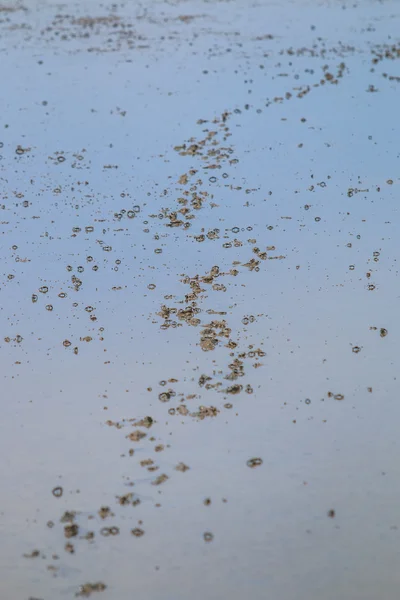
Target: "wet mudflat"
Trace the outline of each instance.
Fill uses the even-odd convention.
[[[87,1],[57,4],[45,1],[0,4],[0,68],[2,79],[0,135],[1,285],[0,304],[2,385],[0,523],[0,598],[30,600],[73,598],[179,600],[190,598],[312,600],[397,598],[400,579],[397,566],[400,519],[398,496],[400,491],[398,377],[399,302],[398,241],[400,42],[397,36],[400,8],[395,2],[288,1],[284,2],[198,1],[102,3]]]

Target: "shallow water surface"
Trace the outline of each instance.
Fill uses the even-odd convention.
[[[397,599],[400,491],[398,382],[399,360],[395,342],[399,338],[398,203],[400,44],[398,34],[399,3],[299,0],[246,2],[187,0],[101,4],[88,0],[58,4],[45,0],[0,5],[0,68],[2,80],[0,136],[1,286],[0,301],[2,386],[0,524],[1,599],[46,600],[80,597],[125,600],[138,596],[151,600],[229,599],[276,600]]]

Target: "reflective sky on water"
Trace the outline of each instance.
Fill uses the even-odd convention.
[[[148,600],[224,599],[316,600],[398,598],[398,570],[400,469],[398,462],[398,282],[398,95],[400,82],[399,3],[392,1],[198,2],[188,1],[116,4],[31,2],[0,5],[0,68],[3,84],[0,99],[0,239],[1,409],[0,570],[2,599],[47,600],[81,597],[127,600],[138,594]]]

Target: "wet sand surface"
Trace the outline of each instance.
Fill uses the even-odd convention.
[[[399,321],[399,92],[400,80],[399,3],[371,1],[166,1],[102,4],[92,1],[57,3],[33,1],[0,5],[0,74],[1,287],[0,302],[2,385],[0,523],[0,597],[5,600],[47,600],[75,598],[174,600],[226,599],[315,600],[398,598],[399,496]]]

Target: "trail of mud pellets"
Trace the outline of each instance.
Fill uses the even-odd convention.
[[[240,280],[243,273],[257,274],[267,266],[269,260],[282,260],[286,259],[272,243],[266,244],[251,237],[244,241],[235,236],[245,230],[251,235],[252,227],[243,228],[233,227],[231,231],[235,237],[221,243],[224,249],[249,247],[249,255],[246,261],[232,260],[229,269],[210,263],[205,272],[183,274],[178,276],[186,291],[179,300],[167,293],[160,302],[159,310],[154,316],[162,331],[187,327],[191,329],[199,352],[220,352],[218,360],[223,360],[224,367],[200,374],[190,393],[179,391],[179,381],[172,377],[147,387],[151,398],[165,405],[165,416],[201,420],[216,418],[224,410],[233,409],[233,396],[239,399],[254,394],[249,375],[249,368],[261,368],[266,354],[262,343],[244,345],[242,332],[229,323],[230,306],[228,301],[220,301],[217,308],[204,308],[207,301],[217,291],[221,298],[227,297],[232,284]],[[149,218],[162,220],[164,227],[199,244],[213,243],[225,237],[218,228],[206,228],[198,225],[196,220],[201,211],[218,209],[216,194],[221,184],[233,194],[237,192],[248,193],[252,191],[228,184],[230,173],[239,162],[231,141],[232,134],[228,125],[233,114],[225,110],[221,116],[210,121],[201,119],[196,123],[202,130],[200,135],[174,147],[174,151],[190,164],[176,180],[176,198],[172,205],[162,208],[159,214],[150,214]],[[109,427],[121,430],[126,439],[128,456],[137,458],[138,465],[152,475],[151,485],[157,488],[164,485],[170,478],[188,471],[191,467],[181,460],[168,472],[161,472],[156,458],[170,446],[161,426],[151,414],[105,422]],[[65,539],[64,552],[75,553],[77,544],[93,543],[97,535],[105,537],[120,535],[120,530],[112,521],[115,514],[110,506],[100,506],[97,515],[90,515],[94,522],[98,518],[106,524],[96,532],[80,524],[79,511],[66,511],[59,520]],[[116,505],[124,510],[141,505],[140,495],[130,491],[115,496]],[[347,69],[343,62],[338,65],[336,77],[325,69],[323,78],[311,87],[329,84],[337,85]],[[107,585],[102,582],[87,582],[74,594],[78,597],[89,597],[92,593],[107,590]],[[310,86],[300,86],[295,94],[288,91],[285,96],[274,98],[272,102],[281,103],[295,97],[300,99],[312,90]],[[146,533],[145,523],[139,518],[135,527],[131,528],[132,543],[137,543]],[[123,218],[134,219],[141,209],[137,206],[132,209],[113,215],[118,222]],[[253,470],[263,465],[262,457],[249,457],[245,464]],[[243,315],[240,320],[244,328],[264,315]],[[72,275],[72,288],[78,292],[83,282],[77,275]],[[78,355],[79,348],[66,338],[62,345]],[[212,532],[204,531],[203,542],[210,543],[215,539]],[[209,390],[221,401],[210,404],[206,399]],[[91,322],[97,321],[93,307],[86,306]],[[57,487],[52,491],[56,499],[63,495],[63,488]],[[145,458],[137,449],[145,449],[154,456]],[[80,342],[92,342],[92,336],[82,336]],[[40,294],[48,294],[47,286],[39,288]],[[111,247],[101,242],[103,251],[110,251]],[[377,53],[373,63],[382,60],[382,55]],[[99,340],[103,341],[103,328],[99,328]],[[204,506],[211,504],[211,498],[204,498]],[[38,294],[32,294],[32,302],[38,302]],[[345,396],[337,393],[334,398],[341,401]],[[40,552],[36,549],[28,558],[33,558]],[[50,520],[47,525],[52,528],[57,525]],[[92,233],[93,227],[88,227],[85,233]],[[91,268],[95,271],[99,268],[96,262]],[[155,290],[155,284],[149,284],[148,289]],[[88,262],[94,262],[93,257],[88,257]],[[47,305],[46,310],[52,310],[52,305]],[[387,330],[381,329],[381,338]],[[58,297],[66,298],[63,291]],[[155,254],[163,252],[159,247]],[[84,268],[78,267],[79,274]]]

